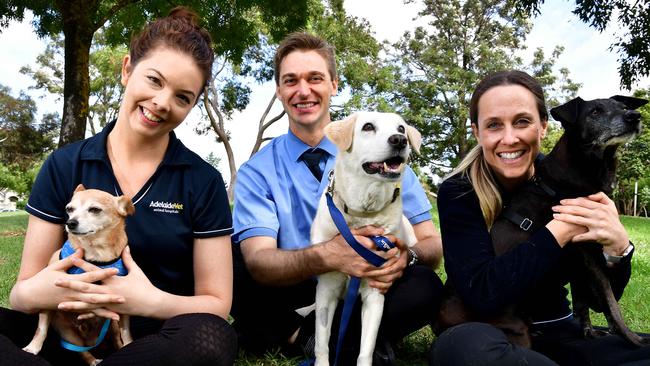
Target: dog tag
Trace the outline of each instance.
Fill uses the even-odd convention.
[[[383,236],[370,236],[369,238],[374,242],[378,249],[379,249],[383,251],[387,251],[394,247],[394,244],[387,238]]]

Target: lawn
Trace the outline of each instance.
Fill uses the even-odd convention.
[[[633,330],[650,333],[650,295],[645,289],[650,288],[650,219],[624,216],[621,219],[629,233],[631,240],[635,245],[635,254],[633,260],[633,275],[620,302],[627,323]],[[27,220],[27,215],[24,211],[9,213],[0,213],[0,306],[8,307],[8,294],[15,280],[18,270]],[[398,345],[396,350],[400,365],[425,365],[428,350],[428,346],[433,338],[431,331],[427,328],[413,334]],[[295,365],[301,360],[295,359],[287,359],[275,353],[271,353],[262,358],[258,358],[243,354],[235,364],[239,366],[252,365],[286,366]],[[593,315],[594,322],[601,325],[606,324],[603,316],[599,314]],[[440,276],[444,276],[444,272],[440,272]]]

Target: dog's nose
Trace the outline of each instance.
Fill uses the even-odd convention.
[[[630,123],[637,124],[640,120],[641,115],[639,111],[633,110],[629,110],[627,111],[626,111],[624,116],[624,120],[626,123]]]
[[[388,139],[388,144],[393,147],[399,150],[401,150],[405,148],[407,144],[407,140],[406,136],[399,134],[393,134],[395,135],[391,135]]]
[[[72,230],[78,227],[78,221],[74,219],[71,219],[66,222],[66,227],[67,225],[68,229]]]

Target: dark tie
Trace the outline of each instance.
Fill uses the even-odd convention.
[[[304,161],[311,172],[320,182],[322,178],[322,171],[319,164],[322,158],[326,152],[319,148],[315,148],[306,151],[301,155],[301,159]]]

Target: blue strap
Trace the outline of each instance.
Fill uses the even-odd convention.
[[[337,228],[349,245],[361,256],[376,267],[379,267],[384,264],[386,260],[382,257],[374,253],[356,241],[353,236],[346,223],[342,214],[334,204],[331,194],[325,193],[330,214]],[[361,279],[357,277],[351,277],[348,286],[340,321],[334,366],[337,365],[340,352],[345,334],[350,320],[361,282]],[[395,246],[386,237],[380,236],[372,236],[370,238],[380,250],[387,251]]]
[[[99,335],[95,344],[91,346],[83,347],[85,346],[79,346],[68,342],[61,337],[60,343],[62,347],[71,351],[78,352],[83,352],[88,351],[94,348],[100,344],[104,339],[108,330],[110,323],[111,319],[106,319],[102,327]]]
[[[107,318],[103,325],[95,345],[84,347],[72,344],[61,338],[60,343],[62,347],[71,351],[82,352],[88,351],[94,348],[104,340],[111,320]],[[128,274],[128,272],[121,258],[109,264],[99,265],[100,268],[118,268],[118,276],[124,276]],[[61,249],[59,257],[63,259],[73,254],[75,250],[69,241],[66,241]],[[67,273],[72,274],[80,274],[86,272],[82,269],[74,266],[68,269]]]
[[[356,241],[356,240],[348,228],[342,213],[340,211],[334,204],[331,194],[326,193],[327,204],[329,209],[330,214],[337,228],[346,241],[356,252],[370,263],[376,267],[380,267],[385,261],[385,259],[366,248]]]
[[[120,256],[116,260],[108,263],[99,263],[89,262],[101,268],[118,268],[118,276],[124,276],[129,273]],[[69,241],[66,241],[61,249],[60,255],[60,259],[63,259],[73,254],[74,254],[75,250]],[[84,270],[78,267],[73,266],[67,270],[67,273],[72,274],[80,274],[85,272]]]

